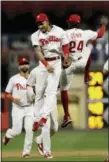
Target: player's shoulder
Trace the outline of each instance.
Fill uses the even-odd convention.
[[[82,29],[75,29],[80,33],[84,32],[84,30]]]
[[[10,80],[16,80],[14,79],[19,78],[19,73],[16,74],[11,77],[10,76]]]
[[[31,34],[31,38],[35,37],[36,36],[37,36],[40,31],[41,30],[39,30],[35,31],[35,32]]]
[[[79,33],[84,31],[82,29],[72,28],[73,29],[68,29],[67,28],[66,33],[79,32]]]
[[[90,29],[88,29],[83,31],[86,33],[90,33],[95,32]]]
[[[60,27],[56,25],[53,25],[54,29],[60,31],[65,32],[63,31],[65,30]]]
[[[64,32],[69,33],[70,33],[74,31],[74,29],[68,29]]]

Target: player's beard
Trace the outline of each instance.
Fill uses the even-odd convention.
[[[20,71],[24,73],[28,72],[29,70],[29,65],[21,65],[19,68]]]
[[[22,70],[21,71],[24,73],[28,72],[29,70],[29,68],[25,67],[20,69]]]

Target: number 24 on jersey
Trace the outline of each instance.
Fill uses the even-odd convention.
[[[82,40],[78,42],[72,41],[70,42],[70,46],[69,50],[70,48],[70,53],[74,53],[78,51],[81,52],[82,52],[84,44],[84,41]]]

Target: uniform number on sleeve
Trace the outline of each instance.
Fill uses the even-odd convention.
[[[70,53],[76,53],[74,52],[78,51],[82,52],[84,43],[85,42],[81,40],[81,42],[80,40],[77,44],[75,41],[71,41],[70,44]]]

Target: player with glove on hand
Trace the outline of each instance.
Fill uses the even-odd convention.
[[[72,75],[74,74],[75,70],[79,68],[81,69],[85,69],[85,82],[87,82],[89,78],[88,76],[90,64],[91,64],[91,60],[90,56],[91,50],[88,46],[89,43],[94,41],[98,38],[100,38],[104,35],[108,21],[106,17],[102,17],[101,19],[101,23],[102,25],[98,32],[95,32],[91,30],[82,30],[80,27],[81,18],[79,15],[76,14],[72,15],[71,15],[67,21],[69,30],[66,31],[67,37],[68,35],[70,50],[70,55],[72,58],[72,63],[69,68],[63,69],[60,81],[61,95],[62,104],[63,106],[65,115],[64,118],[63,122],[61,126],[63,128],[67,126],[71,121],[70,115],[68,109],[68,94],[67,92],[70,87],[72,80]],[[65,68],[65,65],[64,66]],[[67,65],[66,66],[67,68]]]

